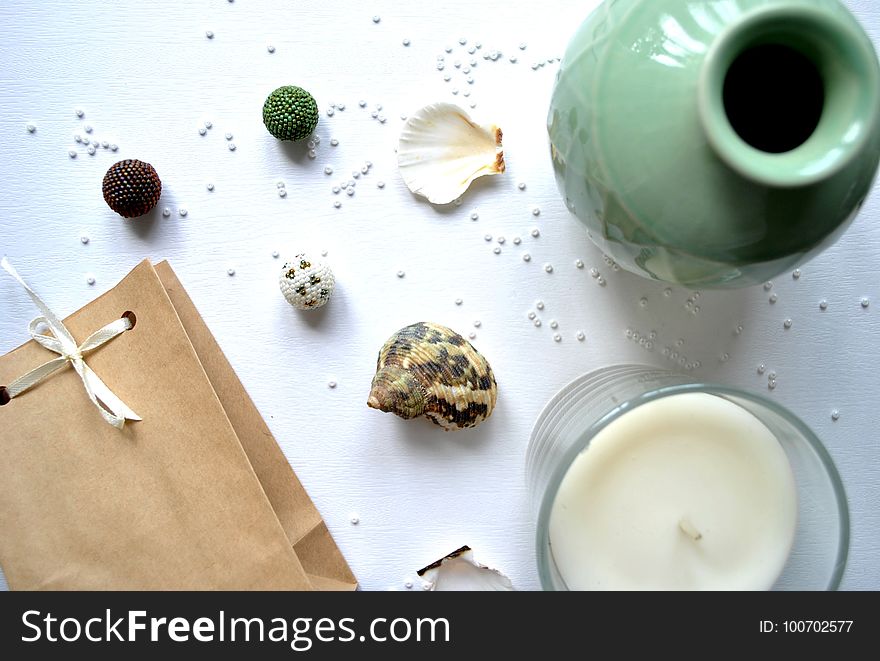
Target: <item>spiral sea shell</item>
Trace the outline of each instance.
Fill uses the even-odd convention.
[[[462,336],[446,327],[428,322],[420,322],[401,329],[388,339],[380,351],[367,406],[408,419],[424,416],[448,431],[474,427],[492,414],[497,398],[497,386],[492,369],[484,357]]]

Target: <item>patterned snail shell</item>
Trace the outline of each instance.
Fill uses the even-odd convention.
[[[279,285],[282,293],[287,301],[295,308],[301,310],[315,309],[324,306],[330,299],[334,289],[335,279],[331,270],[327,265],[313,260],[305,254],[299,254],[283,265],[279,278]]]
[[[473,427],[491,416],[497,397],[497,385],[492,369],[484,357],[463,337],[449,328],[429,322],[420,322],[401,329],[389,338],[380,351],[367,405],[372,408],[393,413],[405,419],[424,416],[447,431]]]

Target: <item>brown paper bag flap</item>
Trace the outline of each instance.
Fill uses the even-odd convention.
[[[298,479],[262,417],[168,262],[164,261],[156,265],[155,269],[167,292],[213,387],[274,510],[314,587],[329,590],[351,590],[356,588],[357,582],[316,508]]]
[[[124,402],[144,418],[142,422],[128,422],[122,432],[105,423],[86,396],[82,382],[72,369],[66,368],[0,408],[0,437],[5,455],[0,467],[0,560],[11,587],[18,589],[310,589],[311,585],[256,476],[153,267],[145,260],[114,288],[66,319],[64,323],[78,341],[130,309],[136,316],[136,326],[86,357],[86,362]],[[54,356],[31,340],[0,359],[0,383],[7,383]]]

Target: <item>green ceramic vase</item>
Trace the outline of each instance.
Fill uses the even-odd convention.
[[[871,42],[853,16],[836,0],[605,0],[579,28],[566,50],[553,92],[548,121],[551,153],[559,187],[568,208],[586,224],[593,242],[626,269],[650,278],[697,287],[740,287],[762,282],[803,262],[837,239],[858,211],[870,189],[880,158],[880,68]]]

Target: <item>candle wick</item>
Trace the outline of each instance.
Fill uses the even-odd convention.
[[[695,541],[699,541],[702,537],[702,533],[694,527],[690,520],[684,518],[679,521],[679,527],[684,533],[690,537]]]

